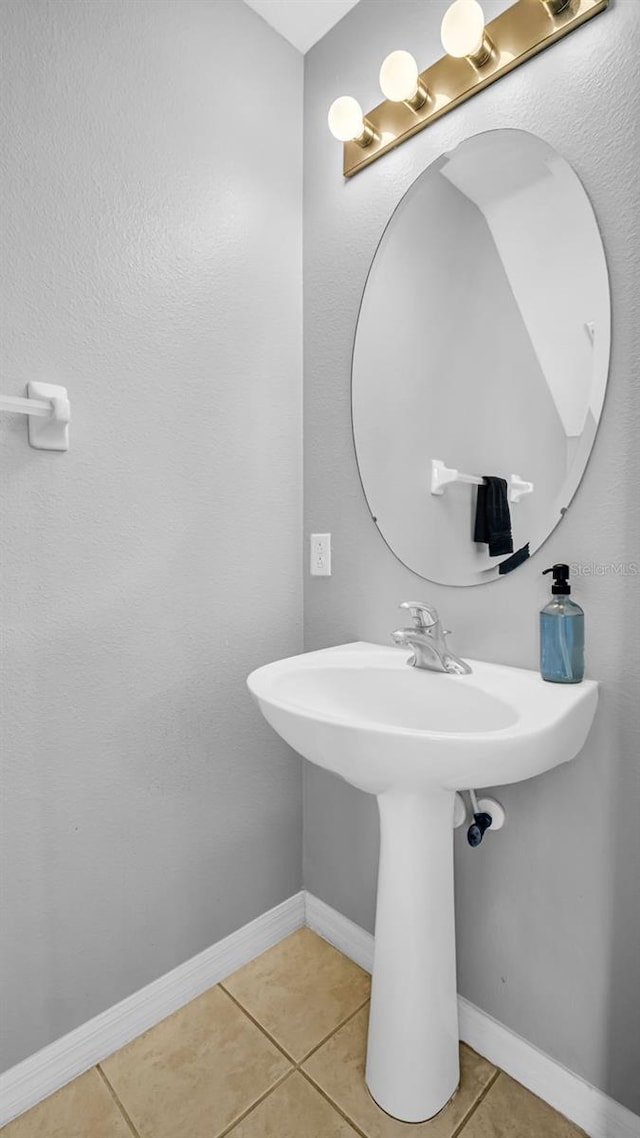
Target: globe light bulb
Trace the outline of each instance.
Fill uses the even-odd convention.
[[[481,52],[485,38],[485,27],[483,10],[477,0],[455,0],[443,17],[441,28],[441,38],[444,49],[449,55],[455,58],[472,57],[476,56]]]
[[[343,143],[362,137],[365,127],[362,109],[357,100],[350,96],[343,96],[338,98],[332,103],[328,113],[328,123],[330,131],[335,138]]]
[[[418,89],[418,67],[415,59],[408,51],[398,50],[390,53],[383,62],[379,74],[379,81],[382,92],[386,98],[392,101],[408,101],[416,97]]]

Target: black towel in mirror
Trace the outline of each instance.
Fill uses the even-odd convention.
[[[508,486],[506,480],[493,476],[484,476],[484,483],[478,487],[475,526],[474,541],[488,544],[490,556],[495,557],[514,552],[508,496]]]
[[[498,571],[499,575],[505,575],[511,572],[530,557],[529,543],[527,542],[524,546],[514,553],[498,566]]]

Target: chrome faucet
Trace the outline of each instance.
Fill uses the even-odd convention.
[[[450,651],[446,642],[447,631],[443,629],[436,609],[421,602],[405,601],[400,604],[399,608],[409,611],[413,620],[413,627],[396,630],[391,634],[396,644],[410,647],[413,651],[413,656],[407,661],[409,665],[422,669],[458,674],[469,674],[472,670],[470,666]]]

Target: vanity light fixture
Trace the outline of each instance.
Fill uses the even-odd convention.
[[[454,0],[443,18],[441,28],[441,42],[447,54],[456,59],[465,58],[478,69],[489,61],[493,50],[493,46],[485,30],[484,13],[478,0]]]
[[[379,81],[383,95],[390,101],[406,103],[412,110],[417,111],[423,107],[428,98],[428,93],[420,79],[418,67],[415,59],[409,52],[402,50],[397,50],[390,53],[384,60],[379,73]]]
[[[356,99],[350,96],[341,96],[332,103],[328,113],[328,123],[330,131],[337,140],[344,143],[352,142],[362,148],[369,146],[374,139],[375,134],[365,119],[360,105]]]
[[[329,111],[328,121],[331,132],[343,145],[343,174],[350,177],[487,86],[607,8],[610,0],[518,0],[485,26],[482,8],[478,0],[453,0],[444,14],[440,31],[446,55],[421,72],[413,56],[407,51],[393,51],[385,58],[380,71],[380,83],[385,100],[365,115],[356,99],[346,95],[336,99]]]

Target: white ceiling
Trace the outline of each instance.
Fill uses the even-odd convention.
[[[244,0],[255,11],[271,26],[299,50],[304,53],[328,32],[359,0]]]

